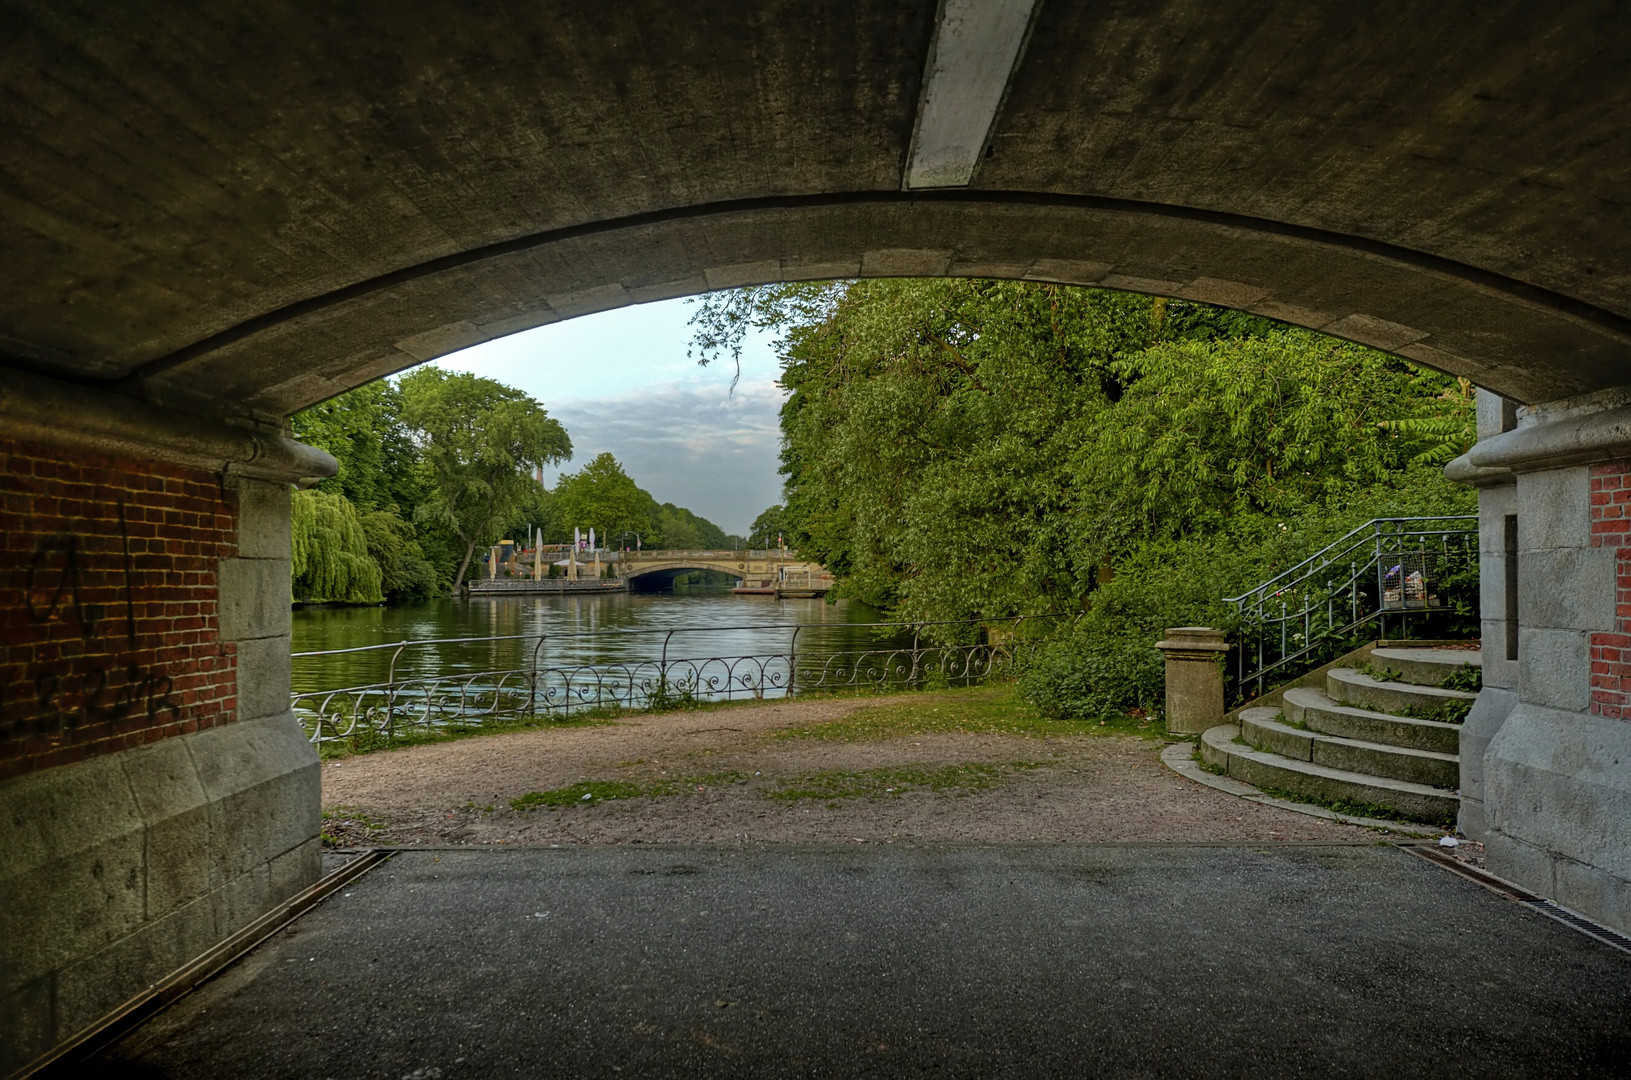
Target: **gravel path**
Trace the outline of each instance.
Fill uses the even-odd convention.
[[[878,703],[876,699],[810,699],[700,712],[637,716],[600,726],[546,729],[474,738],[353,757],[323,765],[325,829],[338,844],[554,844],[959,841],[1332,841],[1370,838],[1369,831],[1246,802],[1178,777],[1158,761],[1161,742],[1129,736],[1084,734],[1037,736],[982,734],[909,735],[862,742],[777,738],[777,731],[821,724]],[[927,770],[968,765],[985,766],[985,786],[830,799],[771,799],[766,794],[815,773],[886,768]],[[509,800],[530,792],[558,789],[589,780],[668,784],[676,794],[513,810]],[[914,699],[929,708],[938,698],[926,693]]]

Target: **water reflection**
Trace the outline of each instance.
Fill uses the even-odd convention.
[[[551,668],[660,659],[666,642],[668,660],[786,653],[792,644],[793,624],[806,624],[796,639],[800,655],[846,651],[909,642],[911,636],[885,635],[859,624],[879,621],[884,617],[872,607],[852,601],[799,600],[732,594],[722,589],[678,589],[674,593],[498,597],[373,608],[301,608],[293,613],[293,650],[298,653],[409,641],[522,635],[516,640],[437,644],[403,650],[396,662],[396,679],[529,668],[540,635],[539,665]],[[384,682],[395,649],[294,659],[294,690],[303,692]]]

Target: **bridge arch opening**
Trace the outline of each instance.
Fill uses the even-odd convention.
[[[633,592],[657,592],[674,591],[676,584],[685,584],[695,579],[696,584],[722,585],[732,587],[742,584],[746,572],[733,573],[711,566],[677,566],[631,573],[624,577]]]
[[[1631,485],[1631,311],[1625,142],[1611,126],[1631,102],[1617,59],[1631,40],[1631,13],[1602,5],[1342,5],[1042,4],[979,130],[963,188],[921,191],[914,183],[942,4],[852,2],[685,9],[653,0],[588,8],[428,6],[409,20],[368,6],[293,25],[276,5],[249,4],[228,20],[192,0],[120,8],[21,1],[4,13],[12,42],[0,78],[9,98],[0,301],[0,415],[5,417],[7,499],[18,581],[77,533],[85,560],[171,622],[127,630],[114,617],[51,622],[73,653],[57,673],[18,660],[8,685],[36,689],[43,674],[91,691],[130,670],[144,710],[114,701],[87,727],[60,696],[7,718],[4,808],[43,831],[0,881],[0,906],[50,933],[3,988],[1,1043],[21,1064],[190,959],[185,943],[226,938],[318,874],[317,763],[288,718],[288,484],[321,474],[327,463],[278,435],[287,415],[371,380],[536,325],[631,304],[754,283],[888,276],[971,276],[1090,285],[1219,304],[1357,341],[1469,379],[1529,408],[1520,418],[1495,402],[1466,474],[1483,487],[1487,556],[1523,555],[1512,597],[1492,597],[1491,641],[1519,622],[1516,657],[1492,663],[1462,750],[1487,765],[1491,869],[1624,929],[1631,906],[1629,693],[1606,650],[1624,645],[1616,492]],[[93,862],[130,887],[67,929]]]

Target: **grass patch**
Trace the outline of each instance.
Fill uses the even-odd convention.
[[[689,792],[704,793],[708,788],[746,782],[748,775],[735,769],[695,776],[681,776],[642,781],[585,781],[559,788],[527,793],[509,801],[513,810],[519,811],[540,807],[561,807],[590,805],[619,799],[652,798],[677,795]]]
[[[591,804],[620,798],[625,799],[670,792],[656,792],[655,785],[616,781],[586,781],[560,788],[541,791],[530,792],[511,800],[510,805],[515,811],[541,806],[562,807],[582,803]]]
[[[755,698],[749,695],[726,700],[707,700],[697,698],[676,685],[668,688],[661,703],[669,707],[631,709],[614,706],[605,706],[575,711],[569,717],[551,713],[532,717],[522,716],[434,729],[410,728],[391,738],[372,730],[362,731],[353,737],[318,744],[319,759],[326,761],[340,759],[356,755],[459,740],[474,737],[549,729],[565,729],[602,726],[635,717],[681,712],[705,712],[761,705],[786,698]],[[812,697],[837,698],[898,696],[899,691],[883,688],[800,694],[793,701]]]
[[[1214,775],[1223,776],[1228,776],[1227,768],[1223,766],[1212,764],[1205,759],[1198,748],[1193,752],[1192,759],[1196,765],[1204,771]]]
[[[1439,688],[1467,692],[1477,692],[1482,690],[1482,676],[1481,667],[1469,664],[1465,664],[1456,668],[1439,683]]]
[[[1355,665],[1354,670],[1366,675],[1377,682],[1403,682],[1403,673],[1389,668],[1377,666],[1368,661],[1363,661]]]
[[[1451,700],[1438,707],[1411,706],[1396,714],[1415,719],[1431,720],[1459,724],[1463,722],[1470,711],[1473,703],[1469,701]]]
[[[1066,720],[1046,716],[1021,698],[1014,683],[1001,683],[972,688],[897,694],[885,703],[863,708],[835,721],[773,732],[768,737],[776,739],[810,739],[841,742],[877,741],[925,734],[1004,734],[1037,737],[1091,733],[1125,735],[1130,734],[1154,739],[1166,737],[1163,726],[1151,716],[1124,716],[1095,721]]]
[[[1451,700],[1440,706],[1430,707],[1415,705],[1393,710],[1388,710],[1369,703],[1344,700],[1337,703],[1344,706],[1363,710],[1377,715],[1436,721],[1457,724],[1463,723],[1473,704],[1471,701]]]
[[[1045,767],[1045,763],[1017,761],[1005,764],[968,763],[931,769],[904,767],[848,771],[840,770],[824,771],[793,779],[765,793],[767,798],[784,801],[897,798],[911,791],[919,791],[968,793],[988,788],[1008,774]]]

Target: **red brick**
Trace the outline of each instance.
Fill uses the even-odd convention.
[[[236,553],[235,504],[212,475],[180,465],[77,454],[0,437],[0,683],[6,708],[0,716],[0,779],[230,722],[235,717],[236,650],[217,641],[214,564]],[[26,587],[36,551],[50,537],[64,532],[77,537],[79,603],[101,605],[103,613],[88,639],[71,603],[60,605],[55,619],[41,624],[30,617]],[[137,641],[131,646],[126,610],[133,593]],[[126,574],[126,539],[134,573]]]

